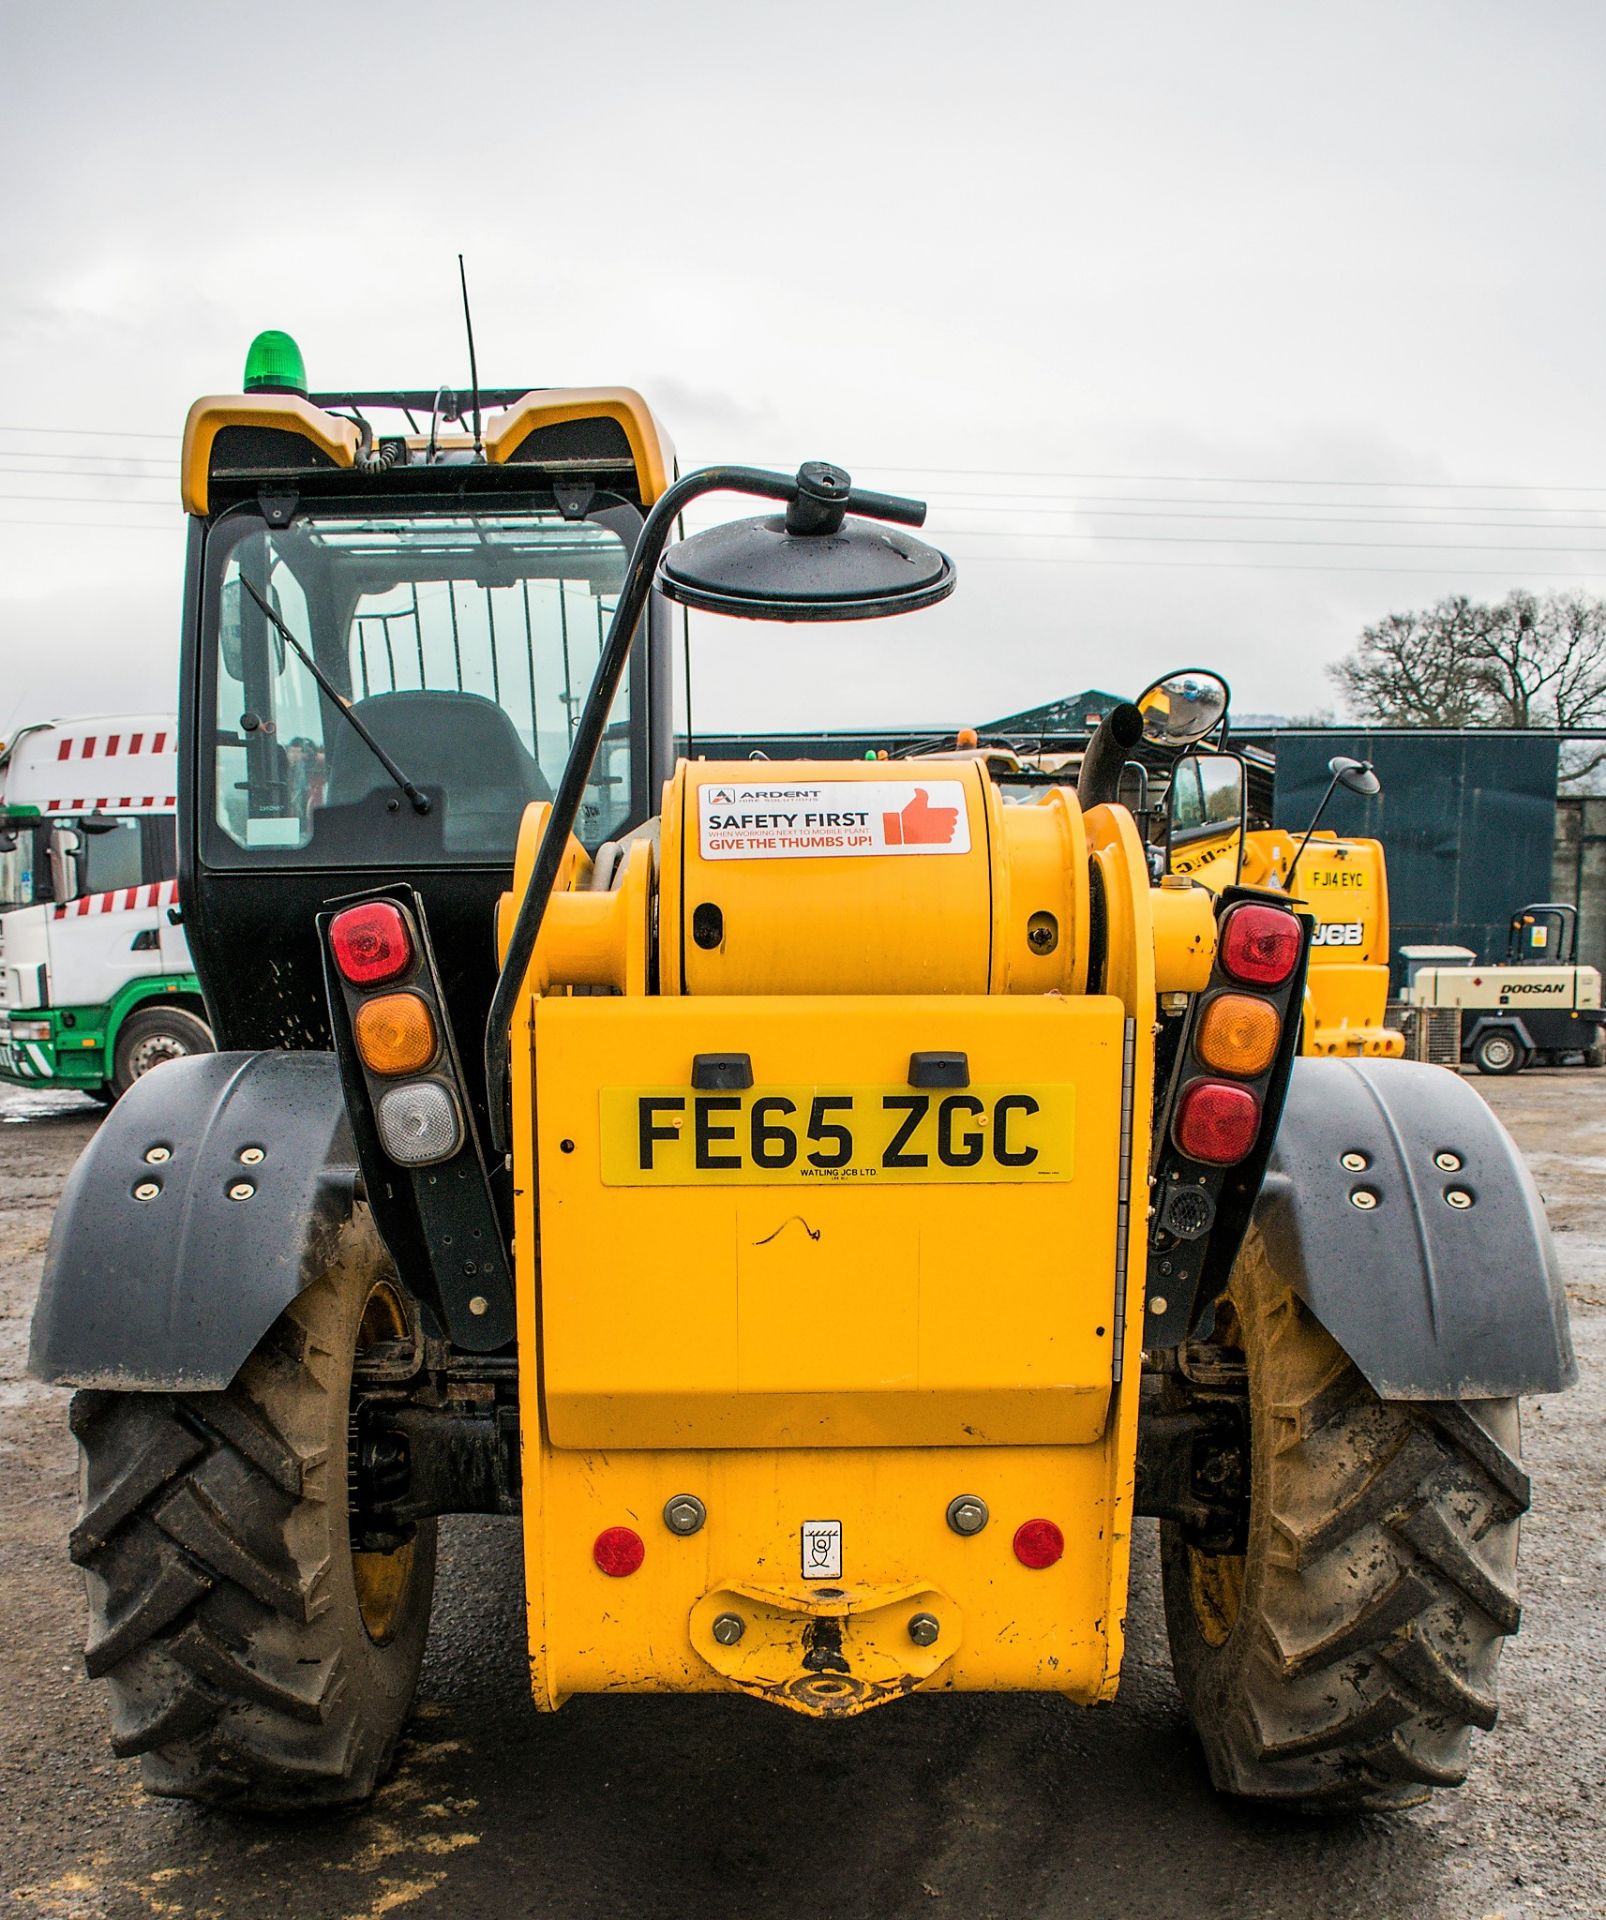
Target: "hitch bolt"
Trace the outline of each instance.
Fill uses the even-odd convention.
[[[1370,1190],[1365,1188],[1358,1188],[1351,1191],[1349,1198],[1352,1205],[1360,1210],[1366,1211],[1375,1209],[1378,1204],[1378,1196]]]
[[[977,1534],[986,1527],[989,1517],[989,1510],[986,1502],[978,1496],[960,1495],[950,1501],[946,1510],[947,1525],[957,1534],[968,1537]]]
[[[1341,1156],[1340,1164],[1345,1171],[1356,1172],[1364,1171],[1369,1165],[1368,1157],[1364,1153],[1357,1151],[1348,1151]]]
[[[247,1181],[240,1181],[230,1186],[228,1190],[228,1198],[233,1201],[240,1202],[248,1199],[253,1196],[255,1189],[254,1185]]]
[[[171,1149],[161,1145],[151,1146],[143,1157],[148,1164],[157,1165],[165,1163],[171,1159]]]
[[[1464,1189],[1450,1188],[1445,1191],[1445,1200],[1453,1208],[1459,1210],[1465,1210],[1473,1206],[1473,1196]]]
[[[488,1301],[485,1296],[477,1294],[470,1298],[468,1303],[471,1314],[482,1317],[488,1310]]]
[[[732,1613],[722,1613],[715,1618],[711,1626],[712,1636],[718,1645],[727,1647],[736,1645],[742,1638],[745,1632],[745,1622],[739,1615]]]
[[[1436,1153],[1434,1162],[1436,1167],[1442,1171],[1451,1173],[1460,1171],[1464,1163],[1459,1155],[1447,1150]]]
[[[927,1612],[919,1612],[910,1617],[907,1629],[910,1640],[918,1647],[928,1647],[936,1643],[940,1633],[940,1624],[936,1617]]]
[[[265,1151],[260,1146],[249,1146],[242,1149],[238,1157],[241,1163],[248,1166],[260,1164],[265,1158]]]
[[[150,1201],[157,1197],[161,1190],[159,1184],[153,1181],[144,1181],[135,1186],[133,1190],[133,1197],[140,1201]]]
[[[680,1536],[691,1536],[701,1530],[706,1520],[706,1510],[703,1502],[695,1495],[683,1494],[670,1498],[663,1510],[663,1518],[666,1526],[673,1533]]]

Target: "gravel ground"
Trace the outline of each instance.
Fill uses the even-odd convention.
[[[82,1672],[83,1600],[64,1548],[75,1496],[64,1396],[24,1379],[27,1326],[53,1210],[65,1175],[97,1124],[98,1110],[72,1096],[0,1094],[0,1877],[6,1916],[339,1916],[499,1914],[511,1916],[943,1916],[1284,1916],[1487,1920],[1606,1914],[1606,1475],[1601,1464],[1606,1385],[1606,1074],[1572,1069],[1479,1083],[1526,1151],[1547,1200],[1567,1279],[1583,1379],[1573,1393],[1527,1406],[1525,1440],[1536,1500],[1523,1534],[1524,1622],[1502,1665],[1500,1724],[1478,1741],[1470,1784],[1410,1813],[1323,1824],[1263,1814],[1217,1799],[1209,1789],[1168,1671],[1151,1529],[1137,1541],[1123,1692],[1111,1709],[1084,1713],[1044,1697],[919,1697],[842,1725],[821,1726],[742,1699],[583,1699],[542,1720],[526,1704],[517,1542],[507,1522],[447,1522],[442,1573],[417,1715],[396,1776],[363,1812],[315,1821],[258,1824],[141,1797],[134,1765],[110,1757],[99,1690]]]

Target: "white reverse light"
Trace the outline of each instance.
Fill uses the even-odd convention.
[[[462,1129],[457,1107],[451,1093],[437,1081],[423,1080],[392,1087],[381,1096],[377,1108],[377,1123],[383,1147],[391,1159],[406,1166],[424,1165],[450,1157],[461,1143]]]

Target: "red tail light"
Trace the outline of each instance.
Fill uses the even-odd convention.
[[[1064,1540],[1061,1528],[1049,1518],[1034,1518],[1021,1524],[1013,1538],[1013,1552],[1022,1565],[1032,1570],[1041,1570],[1056,1563],[1063,1556]]]
[[[1222,966],[1237,982],[1271,988],[1282,984],[1292,972],[1300,955],[1302,936],[1299,921],[1291,911],[1248,903],[1235,906],[1227,915],[1220,934],[1219,954]]]
[[[640,1535],[628,1526],[613,1526],[605,1529],[597,1536],[593,1546],[593,1558],[598,1568],[606,1575],[616,1578],[630,1576],[642,1566],[644,1558],[644,1544]]]
[[[413,963],[413,946],[406,924],[399,910],[387,901],[373,901],[344,910],[329,925],[329,937],[336,962],[343,976],[355,986],[372,986],[394,980],[407,971]]]
[[[1187,1088],[1179,1102],[1172,1133],[1180,1152],[1207,1165],[1228,1166],[1242,1159],[1255,1143],[1262,1113],[1258,1100],[1246,1088],[1202,1079]]]

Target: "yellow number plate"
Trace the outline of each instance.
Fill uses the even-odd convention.
[[[960,1091],[918,1091],[905,1087],[762,1087],[740,1093],[703,1093],[684,1088],[600,1088],[601,1176],[605,1185],[784,1184],[827,1181],[889,1184],[928,1182],[1000,1183],[1069,1180],[1073,1165],[1075,1087],[1064,1083],[975,1087]]]

